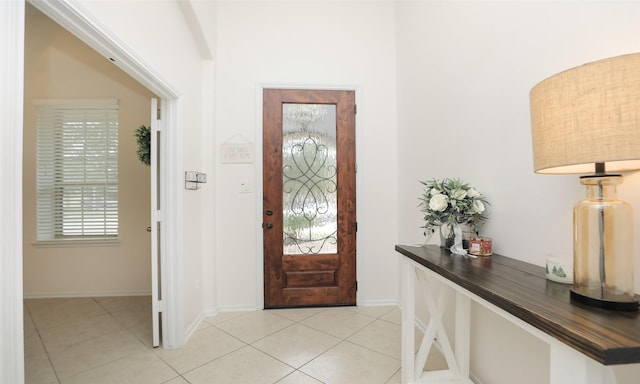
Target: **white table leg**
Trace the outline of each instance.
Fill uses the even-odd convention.
[[[469,377],[470,355],[470,321],[471,317],[470,313],[471,305],[471,299],[457,291],[456,294],[455,328],[455,354],[461,376],[465,377]]]
[[[415,380],[414,374],[415,358],[414,352],[415,350],[415,267],[409,262],[403,260],[402,265],[401,306],[402,304],[402,320],[401,378],[401,384],[412,384]]]
[[[616,384],[616,379],[611,367],[603,365],[560,342],[554,342],[550,344],[550,384],[582,383],[589,384]]]

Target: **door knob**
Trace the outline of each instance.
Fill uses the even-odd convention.
[[[273,215],[273,211],[271,210],[267,210],[266,213],[267,216],[271,216]]]
[[[273,226],[273,224],[271,223],[266,223],[266,227],[267,229],[271,229]]]

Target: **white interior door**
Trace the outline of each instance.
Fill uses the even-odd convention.
[[[162,271],[161,254],[162,247],[159,245],[162,240],[161,234],[162,218],[159,195],[160,171],[160,139],[163,126],[161,118],[161,109],[158,103],[158,99],[151,99],[151,142],[150,146],[151,172],[151,180],[150,184],[151,196],[151,268],[152,290],[152,311],[153,347],[160,346],[160,334],[161,320],[164,310],[162,283]]]

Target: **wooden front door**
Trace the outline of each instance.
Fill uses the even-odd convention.
[[[263,187],[264,295],[265,308],[331,305],[356,305],[356,217],[355,164],[355,93],[350,91],[283,89],[264,89],[263,94]]]

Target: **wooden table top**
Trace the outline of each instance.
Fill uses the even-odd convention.
[[[419,246],[396,245],[395,250],[408,258],[429,269],[560,341],[605,365],[640,363],[640,312],[611,311],[588,306],[570,300],[570,285],[553,282],[546,279],[544,268],[496,254],[489,257],[471,258],[452,254],[447,250],[435,245]]]

